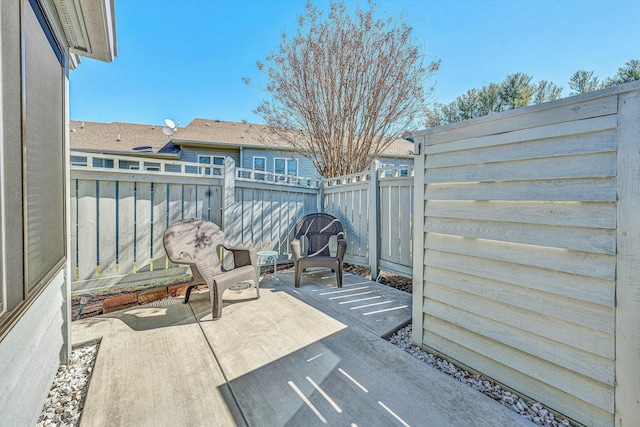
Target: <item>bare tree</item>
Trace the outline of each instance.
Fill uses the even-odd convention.
[[[262,116],[274,136],[291,145],[296,152],[310,159],[323,177],[330,177],[362,171],[394,141],[415,125],[424,123],[432,88],[426,88],[425,83],[439,67],[439,60],[425,65],[421,49],[412,35],[412,29],[399,19],[375,17],[377,6],[370,1],[367,12],[357,6],[354,14],[350,14],[342,1],[330,3],[330,11],[327,18],[308,0],[304,16],[299,16],[297,32],[292,39],[283,33],[279,48],[268,55],[266,64],[258,63],[258,69],[265,73],[267,81],[266,90],[271,96],[256,109],[256,113]]]

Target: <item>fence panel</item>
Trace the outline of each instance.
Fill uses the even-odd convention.
[[[380,269],[395,272],[411,277],[413,261],[412,255],[413,249],[413,189],[414,183],[413,168],[394,168],[379,170],[380,250]]]
[[[345,229],[345,238],[347,242],[347,251],[345,257],[345,262],[362,265],[369,265],[370,261],[369,234],[372,230],[370,226],[369,210],[371,201],[369,191],[371,176],[370,170],[365,172],[326,180],[324,184],[323,199],[324,212],[331,214],[341,221]]]
[[[290,246],[296,221],[305,214],[317,211],[318,188],[298,187],[277,182],[268,184],[255,181],[238,180],[235,187],[235,202],[239,207],[240,217],[232,219],[241,223],[238,236],[229,236],[244,246],[254,246],[259,250],[277,250],[280,254],[280,261],[291,260]]]
[[[75,190],[71,196],[73,238],[70,256],[75,264],[75,277],[73,281],[73,291],[94,290],[116,285],[135,273],[158,271],[162,274],[172,274],[161,272],[169,267],[162,243],[162,237],[168,224],[176,220],[189,216],[210,216],[212,210],[214,219],[220,220],[220,211],[222,180],[220,176],[214,177],[202,171],[196,173],[176,172],[165,172],[165,164],[161,165],[162,172],[140,170],[118,169],[119,159],[115,156],[103,156],[117,166],[111,168],[93,167],[93,159],[101,156],[87,156],[85,166],[73,166],[71,172],[71,188]],[[81,157],[83,153],[74,153],[74,157]],[[203,206],[213,206],[211,211]],[[167,162],[177,167],[176,162]]]
[[[620,217],[619,200],[637,200],[637,173],[633,195],[619,193],[621,168],[618,146],[624,142],[638,158],[638,117],[625,123],[635,130],[618,128],[618,107],[638,112],[640,86],[636,84],[634,98],[620,89],[612,89],[415,134],[416,140],[424,149],[416,176],[416,247],[414,275],[414,342],[429,350],[446,355],[586,425],[613,425],[621,382],[627,394],[638,389],[638,345],[616,339],[616,313],[620,317],[615,294],[634,285],[617,280]],[[621,348],[635,358],[629,380],[616,375],[616,364]],[[637,303],[634,312],[628,309],[629,318],[639,319]],[[618,101],[623,96],[632,102]]]

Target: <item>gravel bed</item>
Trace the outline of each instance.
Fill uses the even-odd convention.
[[[36,427],[74,427],[79,426],[82,411],[99,344],[94,344],[73,349],[70,358],[69,364],[61,367],[57,373]]]
[[[399,329],[390,339],[390,342],[409,353],[418,359],[430,365],[444,373],[457,379],[461,382],[490,397],[513,410],[538,425],[549,427],[563,427],[572,425],[568,419],[559,419],[541,404],[537,402],[525,401],[517,395],[503,389],[497,384],[480,375],[473,375],[461,369],[444,359],[423,351],[412,344],[412,325]]]

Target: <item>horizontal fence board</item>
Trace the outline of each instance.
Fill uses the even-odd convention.
[[[605,97],[578,101],[568,98],[553,103],[551,107],[545,104],[519,109],[471,120],[456,126],[446,127],[439,131],[430,132],[426,136],[428,146],[444,143],[455,140],[462,140],[477,137],[501,134],[517,130],[535,128],[563,122],[574,123],[577,127],[585,119],[610,115],[617,113],[617,95],[611,95]]]
[[[531,224],[442,218],[427,216],[425,220],[424,230],[428,232],[508,242],[520,243],[604,254],[616,254],[616,230],[597,229],[578,227],[562,227]]]
[[[515,328],[571,346],[611,360],[615,359],[615,341],[613,335],[602,332],[559,319],[538,313],[534,311],[499,303],[486,298],[480,297],[469,298],[469,294],[426,281],[425,290],[424,313],[430,313],[429,308],[430,301],[437,301],[478,316],[479,323],[484,318],[500,322],[506,324],[505,333],[511,328]]]
[[[520,351],[515,351],[506,345],[452,324],[436,317],[428,316],[426,321],[431,320],[430,329],[436,334],[445,335],[453,341],[461,344],[472,351],[483,354],[512,369],[524,373],[555,388],[561,389],[581,400],[593,405],[603,410],[613,412],[613,387],[561,368],[554,364]]]
[[[613,415],[609,412],[601,409],[557,388],[551,386],[531,376],[511,368],[495,360],[490,353],[479,351],[473,351],[454,341],[437,334],[429,332],[427,328],[431,321],[435,323],[437,319],[425,317],[425,327],[423,337],[426,346],[440,352],[454,359],[462,361],[473,361],[473,367],[488,376],[510,387],[517,387],[517,392],[522,393],[537,401],[543,402],[550,408],[574,419],[588,420],[591,425],[613,426]]]
[[[533,311],[542,315],[556,318],[612,335],[615,331],[615,308],[589,303],[534,289],[472,275],[467,272],[453,271],[429,266],[425,268],[425,279],[432,283],[449,287],[453,290],[469,294],[467,298],[481,297],[518,308]]]
[[[73,179],[91,179],[101,181],[118,181],[148,183],[155,183],[160,182],[172,184],[212,185],[222,185],[222,178],[217,178],[186,174],[166,174],[159,172],[151,172],[123,170],[118,170],[102,168],[88,169],[77,169],[73,168],[71,172]]]
[[[425,240],[425,249],[449,252],[481,258],[485,258],[559,271],[583,276],[592,277],[608,280],[615,281],[615,256],[597,254],[514,243],[510,243],[479,239],[469,239],[433,233],[427,233]]]
[[[269,190],[273,190],[274,188],[278,188],[277,192],[278,191],[288,191],[288,190],[293,192],[314,195],[318,193],[318,189],[311,187],[301,187],[289,184],[277,182],[272,182],[268,183],[256,181],[251,181],[237,180],[235,183],[236,188],[246,189]]]
[[[434,251],[426,251],[424,277],[427,278],[428,268],[433,267],[454,271],[459,271],[479,277],[533,289],[578,300],[608,307],[615,307],[615,282],[601,279],[587,277],[508,262],[446,252]]]
[[[615,128],[616,116],[605,116],[605,118],[613,123],[613,128],[596,132],[573,135],[562,135],[551,138],[520,141],[513,141],[505,136],[499,135],[491,137],[491,144],[502,138],[507,144],[493,145],[476,145],[485,141],[478,141],[471,147],[465,149],[452,151],[444,149],[450,144],[434,146],[440,148],[440,152],[430,154],[426,157],[425,162],[427,168],[436,168],[476,163],[497,162],[521,159],[548,158],[548,157],[613,151],[617,149],[617,144]],[[534,136],[537,129],[526,130]],[[505,135],[513,136],[514,133]]]
[[[367,190],[369,186],[369,181],[362,181],[360,182],[350,183],[331,186],[325,187],[323,191],[325,196],[331,195],[335,193],[342,193],[350,191]]]
[[[400,264],[389,261],[384,259],[380,259],[379,266],[380,269],[412,279],[413,269],[411,265]]]
[[[430,217],[465,219],[473,219],[489,221],[502,221],[516,223],[525,223],[555,226],[564,226],[609,229],[616,230],[616,206],[614,202],[584,202],[562,201],[509,201],[449,200],[426,200],[424,204],[425,216]]]
[[[590,386],[595,381],[604,385],[607,390],[615,385],[615,377],[614,360],[598,356],[560,342],[548,339],[544,336],[534,335],[527,331],[511,327],[508,323],[480,317],[474,314],[434,300],[428,300],[426,314],[494,341],[505,346],[515,359],[520,359],[522,355],[534,356],[544,366],[550,365],[559,367],[549,384],[556,387],[561,386],[563,382],[570,382],[576,386]],[[568,374],[571,379],[562,378],[558,373],[568,369]],[[529,368],[527,363],[517,369],[523,372],[523,368]]]
[[[559,179],[609,177],[616,175],[616,152],[607,152],[544,158],[488,163],[478,163],[448,167],[427,169],[424,180],[430,183],[467,182],[513,180]]]
[[[615,178],[610,177],[606,178],[591,178],[577,179],[525,181],[507,181],[487,183],[437,184],[427,183],[424,194],[425,199],[430,200],[523,200],[534,201],[538,200],[553,201],[615,201],[617,196]]]
[[[564,153],[572,153],[575,148],[578,152],[591,147],[590,143],[595,143],[593,147],[607,146],[606,142],[590,141],[590,134],[605,132],[617,128],[617,115],[606,115],[577,121],[563,122],[542,126],[512,130],[508,132],[476,136],[465,139],[452,140],[446,143],[426,146],[424,151],[427,155],[425,167],[442,166],[446,164],[438,164],[439,153],[479,149],[479,153],[490,152],[497,155],[497,160],[505,160],[509,158],[499,158],[503,156],[518,155],[525,157],[533,157],[548,156],[554,154],[562,154],[564,150],[571,150]],[[571,144],[570,140],[577,141],[584,139],[586,146],[582,147],[575,143]],[[569,143],[564,149],[558,139]],[[494,153],[499,150],[508,152],[502,154]],[[527,144],[515,147],[515,145],[523,142]],[[609,143],[613,142],[615,147],[615,139],[612,141],[605,138]],[[431,142],[431,138],[427,138],[427,142]],[[597,147],[595,151],[602,151]],[[452,158],[457,154],[452,153]],[[480,153],[480,159],[484,158]],[[551,147],[548,142],[552,142]],[[428,159],[433,156],[433,160]]]

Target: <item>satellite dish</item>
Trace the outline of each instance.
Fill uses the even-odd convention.
[[[177,124],[173,121],[170,119],[165,119],[164,121],[166,125],[162,130],[164,134],[168,136],[172,136],[177,130],[177,125],[179,125],[179,121]]]

